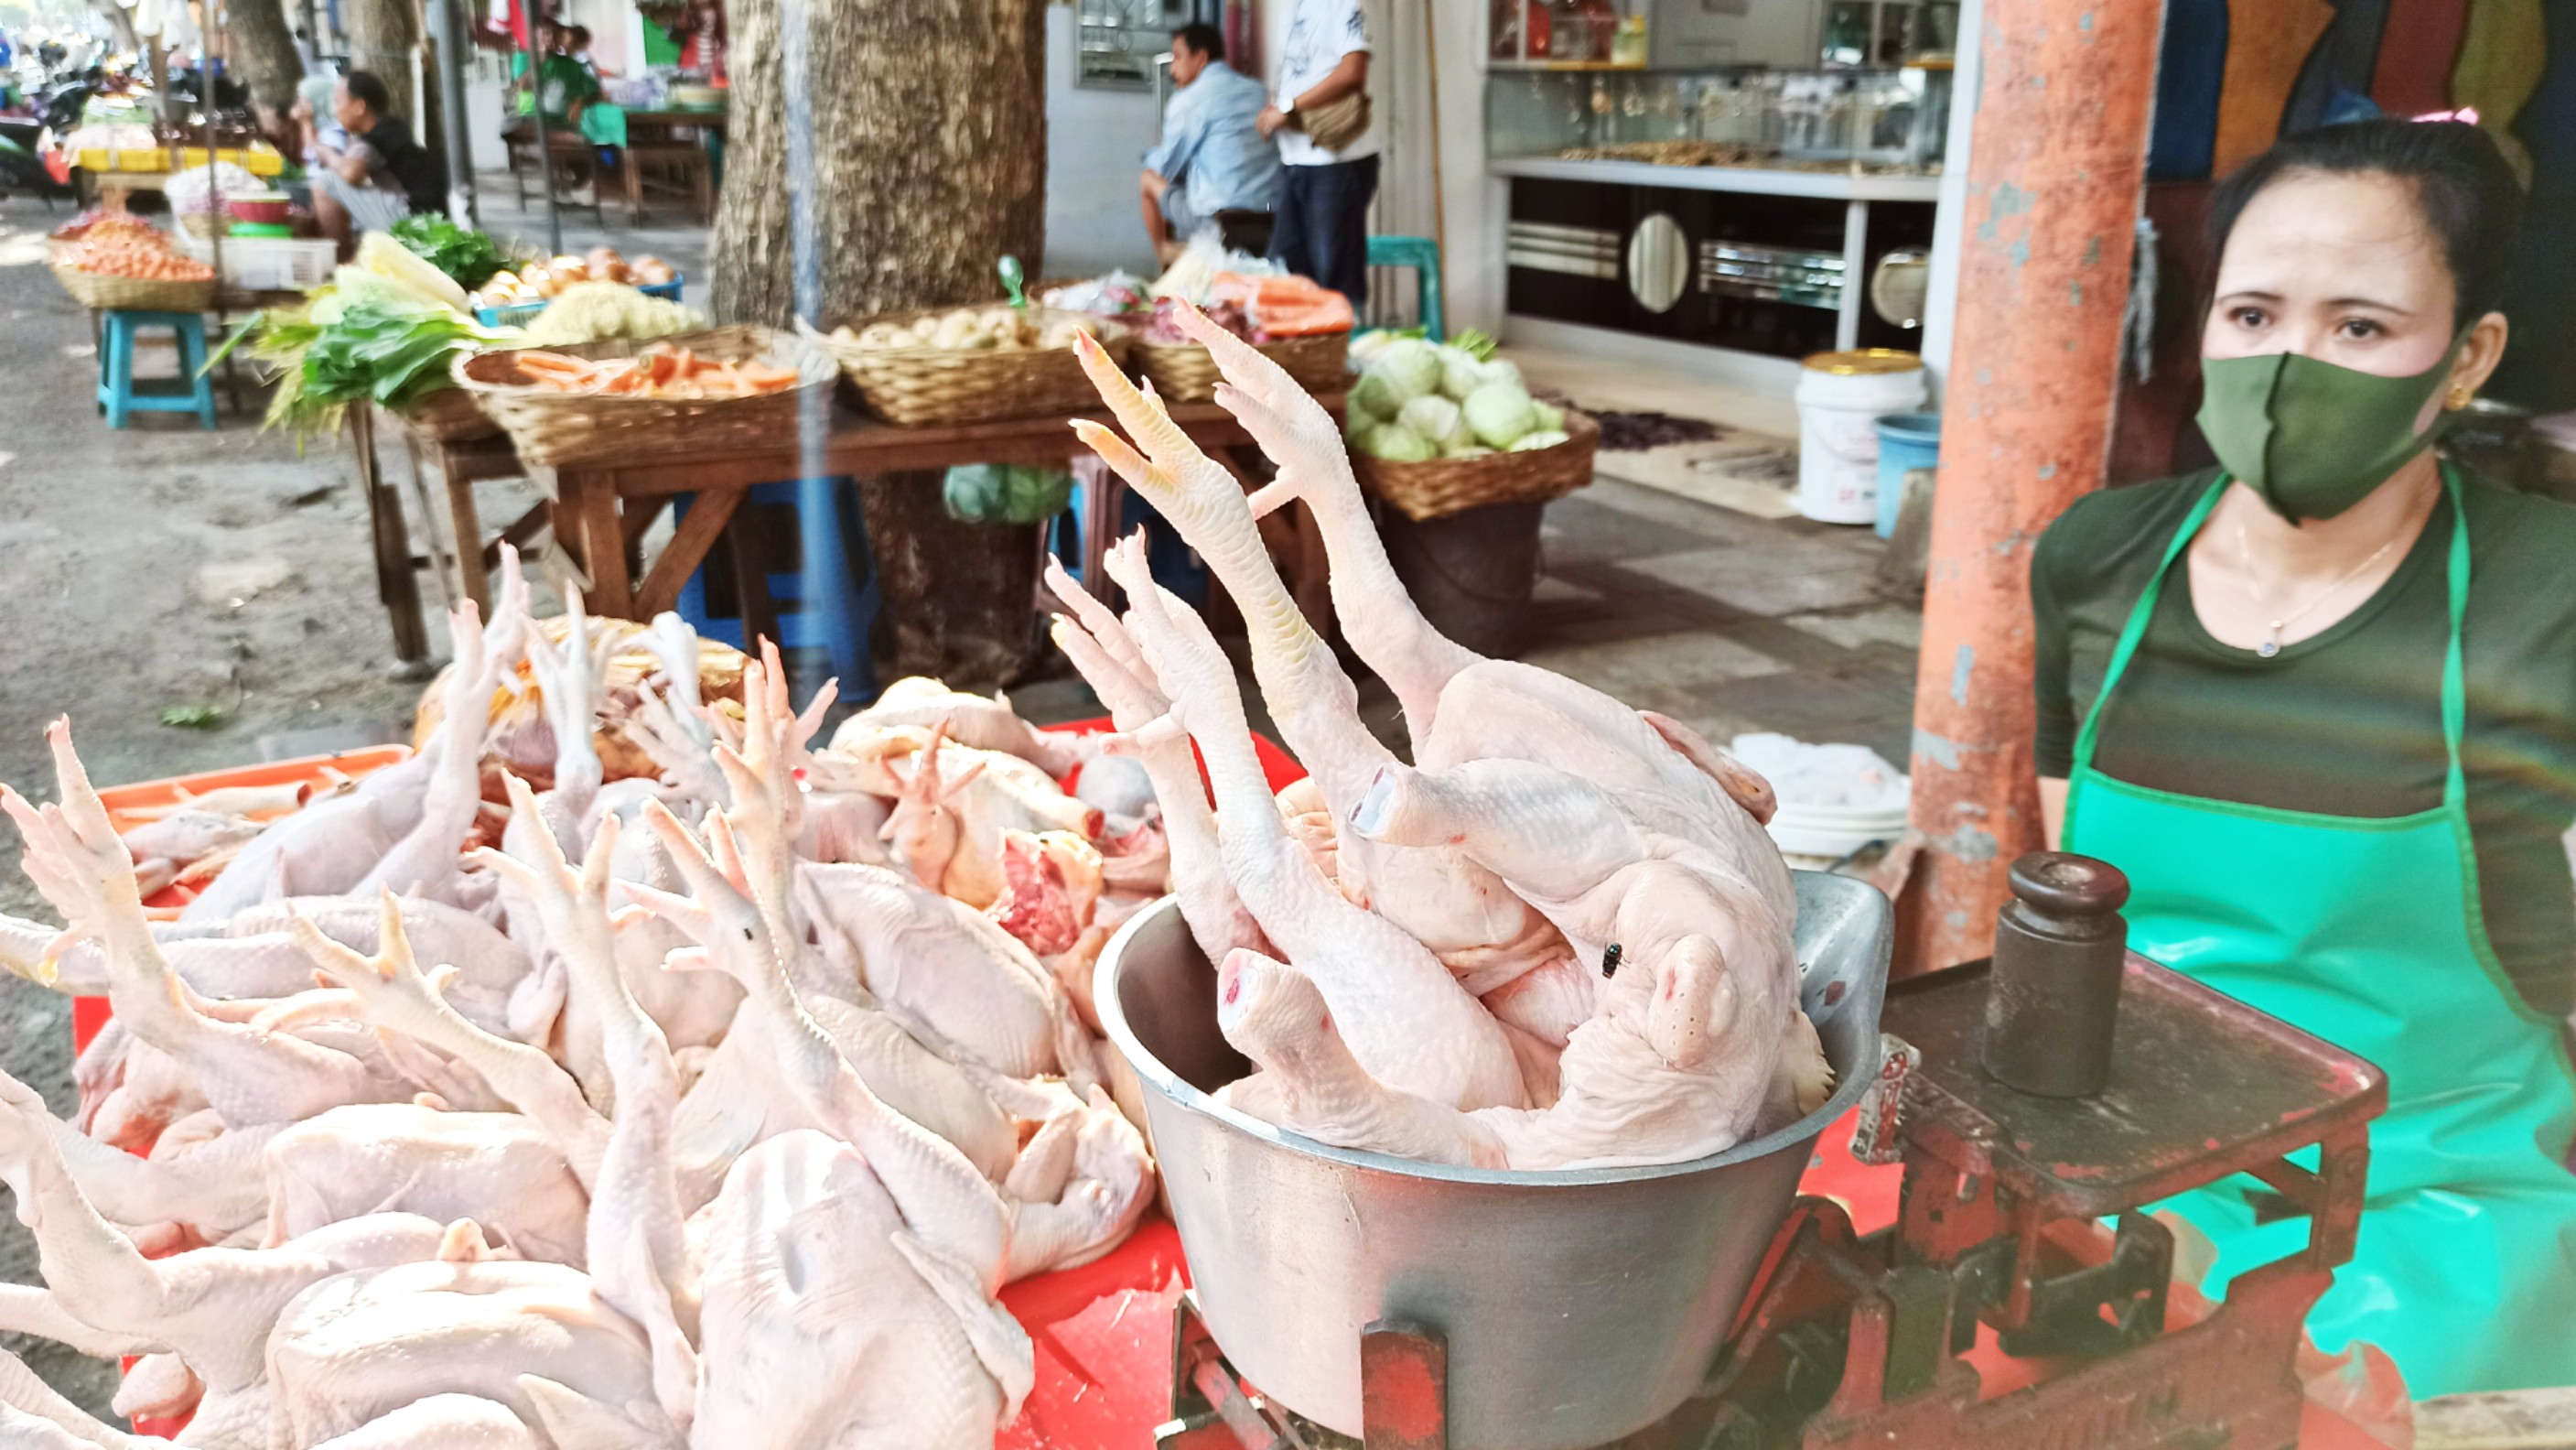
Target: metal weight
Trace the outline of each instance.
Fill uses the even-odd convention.
[[[2131,890],[2124,874],[2104,861],[2070,853],[2037,851],[2016,861],[2008,874],[2014,897],[1999,913],[1980,1052],[1985,1072],[2007,1085],[2039,1097],[2080,1098],[2099,1092],[2108,1077],[2126,954],[2126,922],[2119,913]]]

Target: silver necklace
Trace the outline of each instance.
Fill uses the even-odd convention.
[[[2359,563],[2309,599],[2305,604],[2287,614],[2269,621],[2266,638],[2258,644],[2255,651],[2259,657],[2266,659],[2277,657],[2283,648],[2282,635],[2288,626],[2314,610],[2381,559],[2396,545],[2405,532],[2402,528]],[[2240,518],[2236,531],[2239,537],[2240,557],[2247,574],[2249,595],[2254,593],[2251,584],[2256,573],[2247,532]],[[2265,608],[2266,601],[2255,598],[2258,609]]]

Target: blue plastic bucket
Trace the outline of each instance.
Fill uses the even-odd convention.
[[[1939,455],[1940,415],[1927,413],[1885,415],[1873,423],[1879,440],[1875,534],[1884,539],[1892,535],[1901,506],[1906,476],[1910,470],[1935,468]]]

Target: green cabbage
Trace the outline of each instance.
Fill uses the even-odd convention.
[[[1400,403],[1439,392],[1443,379],[1442,358],[1434,346],[1418,338],[1404,338],[1386,345],[1369,365],[1368,375],[1383,378]]]
[[[1373,430],[1362,445],[1364,451],[1380,459],[1402,462],[1416,462],[1429,461],[1438,455],[1432,443],[1400,424],[1386,424]]]
[[[1492,456],[1496,450],[1471,443],[1462,446],[1445,449],[1442,456],[1446,458],[1460,459]]]
[[[1563,431],[1551,430],[1534,430],[1524,435],[1509,445],[1508,451],[1516,452],[1535,451],[1556,446],[1570,441],[1570,435]]]
[[[1488,382],[1477,387],[1462,403],[1463,413],[1479,442],[1491,447],[1506,448],[1535,427],[1537,422],[1532,400],[1516,383]]]
[[[965,522],[1023,524],[1043,522],[1063,512],[1069,503],[1073,477],[1064,469],[1039,466],[986,464],[950,468],[944,478],[943,505],[950,516]]]
[[[1442,396],[1430,395],[1416,398],[1406,404],[1394,420],[1417,435],[1436,444],[1458,430],[1462,413],[1458,404]]]
[[[1564,413],[1561,408],[1541,400],[1534,400],[1532,404],[1536,428],[1543,431],[1563,431],[1566,425]]]
[[[1484,364],[1471,353],[1457,346],[1444,346],[1439,349],[1442,357],[1443,371],[1441,393],[1450,400],[1462,400],[1485,380]]]
[[[1397,416],[1406,400],[1385,377],[1374,371],[1362,375],[1348,394],[1347,405],[1350,413],[1379,421],[1389,421]]]

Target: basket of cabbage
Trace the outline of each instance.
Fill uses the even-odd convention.
[[[1485,505],[1551,499],[1590,483],[1600,428],[1587,417],[1531,397],[1513,363],[1493,357],[1493,341],[1470,331],[1453,343],[1433,344],[1418,336],[1378,333],[1355,341],[1350,352],[1361,372],[1348,394],[1345,428],[1355,472],[1362,484],[1417,521],[1436,518]]]

